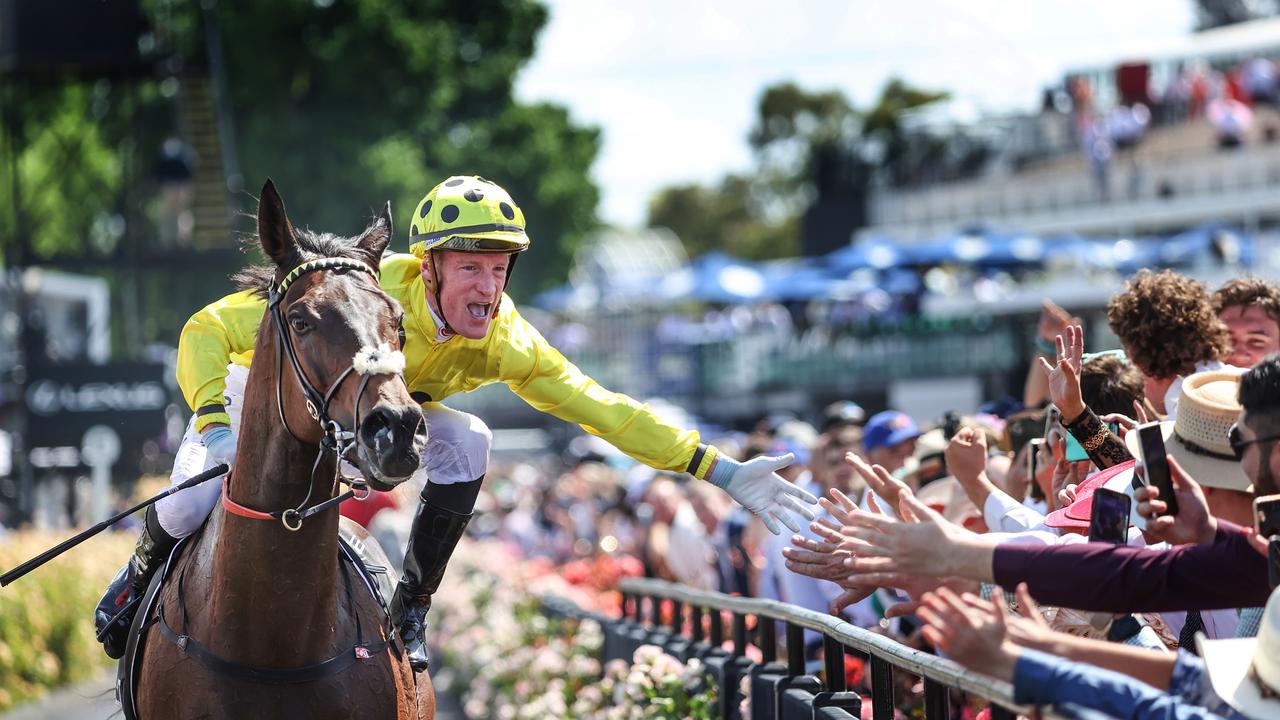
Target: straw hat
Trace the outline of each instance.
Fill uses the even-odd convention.
[[[1207,640],[1203,634],[1197,634],[1196,641],[1200,656],[1204,659],[1209,679],[1216,694],[1241,713],[1256,718],[1280,718],[1280,698],[1264,698],[1260,684],[1280,694],[1280,592],[1273,591],[1266,605],[1257,637],[1216,640]]]
[[[1167,451],[1196,482],[1203,486],[1247,492],[1251,490],[1251,482],[1231,448],[1228,438],[1230,428],[1238,419],[1241,409],[1238,398],[1240,374],[1224,371],[1209,371],[1190,375],[1183,380],[1176,420],[1162,422],[1161,427]],[[1124,439],[1131,455],[1140,457],[1138,432],[1129,432]]]

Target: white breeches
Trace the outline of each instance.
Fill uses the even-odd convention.
[[[486,425],[476,416],[451,409],[439,403],[427,403],[423,408],[428,434],[428,442],[418,471],[410,481],[424,486],[427,478],[434,484],[449,484],[476,480],[486,474],[492,435]],[[175,538],[185,537],[198,529],[220,498],[222,480],[211,480],[163,499],[156,504],[158,518],[163,529]],[[193,414],[176,455],[170,481],[171,486],[182,483],[211,466],[201,434],[195,430],[195,418]],[[243,396],[249,369],[231,363],[228,368],[224,401],[231,423],[231,431],[238,434]],[[359,474],[350,466],[344,464],[344,472]]]

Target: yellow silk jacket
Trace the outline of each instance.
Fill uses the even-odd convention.
[[[573,365],[519,314],[510,298],[504,294],[486,336],[478,341],[454,335],[440,342],[436,322],[428,307],[418,257],[399,254],[382,259],[379,283],[405,309],[405,379],[411,393],[425,393],[424,408],[457,394],[500,381],[535,409],[581,426],[584,430],[607,441],[636,460],[657,469],[689,472],[703,480],[719,454],[714,447],[702,445],[696,430],[683,430],[660,420],[650,408],[625,395],[608,391]],[[198,311],[185,325],[178,345],[177,380],[188,404],[197,414],[197,431],[214,422],[230,423],[223,407],[227,364],[250,365],[259,327],[266,309],[265,300],[247,291],[230,294]]]

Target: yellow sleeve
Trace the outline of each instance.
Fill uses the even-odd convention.
[[[511,307],[509,316],[500,320],[499,371],[501,379],[520,397],[537,410],[580,425],[584,430],[607,441],[634,459],[656,469],[688,472],[703,480],[718,454],[715,448],[701,444],[697,430],[684,430],[663,421],[649,407],[625,395],[608,391],[582,372],[553,347]]]
[[[184,326],[179,341],[176,373],[179,386],[190,407],[197,414],[196,427],[198,432],[211,423],[230,423],[224,404],[225,379],[228,364],[235,361],[246,365],[256,342],[256,337],[267,302],[249,291],[229,295],[205,307],[193,315]]]

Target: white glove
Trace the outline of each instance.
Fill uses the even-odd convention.
[[[204,431],[202,438],[208,454],[214,465],[219,464],[226,464],[230,469],[234,464],[237,446],[237,437],[228,427],[220,426]]]
[[[816,514],[812,506],[817,506],[817,497],[777,475],[776,471],[790,465],[794,460],[794,455],[790,453],[778,457],[758,456],[742,464],[721,454],[707,479],[724,490],[736,501],[757,515],[774,535],[781,534],[780,522],[795,532],[800,532],[801,528],[792,514],[813,520]]]

